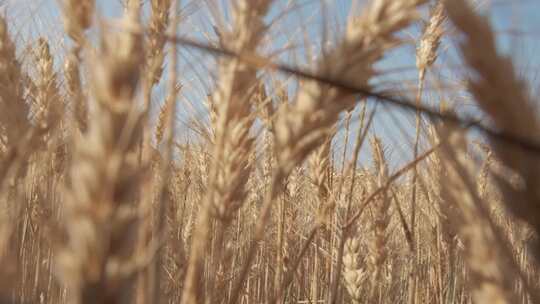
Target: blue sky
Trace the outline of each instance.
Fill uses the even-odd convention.
[[[274,20],[284,11],[288,11],[284,16],[279,18],[272,27],[270,43],[265,46],[264,51],[268,53],[281,49],[289,48],[277,59],[299,64],[308,62],[305,36],[316,57],[325,28],[329,37],[337,38],[342,29],[351,4],[351,0],[277,0],[268,20]],[[531,81],[531,87],[538,88],[537,72],[540,65],[540,56],[535,55],[540,51],[540,19],[538,14],[540,4],[533,0],[500,0],[484,1],[480,0],[482,11],[488,15],[499,36],[500,48],[513,57],[520,72]],[[17,35],[19,44],[24,45],[41,35],[47,36],[52,43],[52,47],[59,55],[66,47],[67,40],[63,35],[60,16],[56,0],[5,0],[4,7]],[[182,108],[186,113],[179,115],[179,120],[186,124],[188,117],[204,117],[204,109],[199,105],[212,86],[212,79],[209,74],[215,70],[215,63],[209,55],[183,48],[179,55],[180,69],[184,87]],[[414,124],[414,116],[388,107],[379,107],[373,128],[383,139],[392,157],[400,161],[410,158],[412,132],[408,131]],[[390,54],[377,67],[383,72],[376,80],[377,85],[403,92],[408,91],[415,87],[417,82],[417,73],[415,67],[414,45],[406,44]],[[446,88],[442,90],[448,99],[463,100],[462,94],[454,89],[463,73],[458,56],[454,53],[454,39],[447,39],[442,43],[441,54],[434,69],[445,72],[428,74],[429,82],[426,89],[425,100],[435,106],[439,99],[441,87],[437,88],[437,94],[432,89],[438,84]],[[190,14],[181,25],[180,30],[182,34],[201,39],[214,38],[212,26],[219,21],[209,13],[207,3],[219,8],[218,11],[226,12],[228,0],[200,0],[191,2],[197,4],[189,7]],[[98,10],[101,16],[108,18],[120,16],[122,11],[120,0],[98,0]],[[416,26],[404,33],[404,38],[417,39],[420,27]],[[465,110],[473,107],[465,99],[460,106]],[[320,3],[327,2],[325,14]],[[338,147],[342,133],[337,137]],[[179,129],[184,130],[181,123]]]

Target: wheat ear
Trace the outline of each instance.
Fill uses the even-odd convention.
[[[245,185],[251,171],[251,166],[247,158],[251,155],[254,144],[254,139],[249,133],[254,120],[251,103],[256,79],[256,69],[239,60],[231,60],[227,59],[219,63],[220,70],[218,86],[212,98],[217,110],[217,115],[215,141],[213,149],[213,161],[209,179],[210,188],[205,198],[205,205],[199,217],[194,233],[195,237],[192,245],[182,301],[184,303],[198,303],[198,289],[204,254],[206,250],[210,231],[211,215],[222,220],[228,220],[242,204],[246,196]],[[244,0],[236,2],[233,13],[234,23],[231,32],[220,32],[220,44],[225,47],[234,51],[252,53],[256,52],[267,29],[264,19],[269,10],[272,0]],[[218,229],[217,242],[221,241],[222,229]],[[219,261],[219,256],[213,259]]]
[[[105,40],[94,61],[91,82],[95,112],[91,116],[88,133],[84,137],[75,139],[74,158],[66,193],[66,209],[65,222],[67,242],[57,255],[58,274],[67,288],[72,303],[131,303],[136,267],[141,253],[133,254],[136,218],[132,203],[134,199],[132,189],[140,178],[142,173],[136,164],[134,149],[140,134],[134,100],[139,80],[140,63],[142,58],[142,44],[139,36],[126,32],[122,32]],[[125,16],[126,26],[138,26],[138,11],[132,10]]]

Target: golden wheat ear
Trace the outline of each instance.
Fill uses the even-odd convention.
[[[200,285],[199,280],[203,265],[205,252],[209,242],[212,217],[219,220],[215,237],[217,246],[223,246],[223,234],[231,219],[243,205],[247,196],[247,183],[252,172],[252,163],[250,159],[254,153],[255,139],[251,132],[256,115],[253,111],[257,90],[260,85],[257,75],[257,69],[241,60],[224,58],[219,61],[219,81],[211,100],[212,104],[211,109],[215,109],[213,153],[213,157],[208,182],[210,186],[204,200],[204,206],[195,230],[183,296],[183,303],[197,303],[200,296]],[[236,3],[232,12],[233,18],[232,30],[221,32],[221,47],[240,53],[256,53],[268,29],[264,19],[272,6],[273,0],[241,0]],[[213,256],[213,267],[218,267],[221,262],[221,252],[217,251]],[[212,302],[213,291],[207,295]],[[211,285],[215,279],[209,278]]]
[[[76,137],[73,159],[65,193],[65,211],[64,222],[67,238],[66,243],[57,254],[58,275],[67,288],[70,303],[131,303],[134,296],[134,274],[147,259],[142,252],[134,252],[137,216],[132,203],[136,197],[131,187],[137,187],[143,173],[132,156],[142,133],[136,128],[138,115],[134,117],[135,95],[137,88],[142,55],[141,48],[141,36],[128,32],[122,32],[108,37],[92,65],[91,85],[92,91],[93,112],[89,120],[88,132],[81,137]],[[124,20],[132,25],[138,23],[138,11],[129,11]]]
[[[390,214],[391,200],[386,190],[381,193],[376,200],[374,205],[375,211],[375,216],[372,229],[373,235],[369,247],[369,252],[368,263],[369,269],[372,275],[371,297],[374,301],[377,284],[383,284],[382,272],[385,268],[389,253],[388,246],[388,233],[390,221]],[[371,142],[372,154],[373,154],[375,182],[377,187],[384,187],[388,180],[388,164],[382,144],[380,139],[376,137],[372,137]],[[382,295],[376,295],[379,297]]]
[[[58,121],[62,116],[63,106],[60,99],[61,97],[58,86],[57,75],[54,69],[54,60],[50,48],[49,42],[44,38],[39,38],[37,43],[36,52],[36,61],[38,72],[38,76],[35,82],[36,86],[34,100],[34,104],[35,108],[34,113],[34,122],[43,128],[45,128],[52,122]]]

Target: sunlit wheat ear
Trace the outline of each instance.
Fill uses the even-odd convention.
[[[61,3],[62,7],[64,27],[66,32],[80,48],[84,35],[84,31],[90,27],[93,21],[95,6],[95,0],[62,0]]]
[[[373,237],[369,247],[370,251],[368,261],[373,277],[373,282],[379,282],[381,279],[381,272],[384,268],[388,255],[387,241],[388,243],[388,228],[390,221],[390,206],[391,201],[389,195],[384,190],[374,203],[375,210],[373,228]],[[372,151],[374,166],[374,172],[376,180],[376,188],[384,187],[388,179],[388,166],[383,147],[380,140],[376,137],[372,137],[370,142]]]
[[[457,236],[459,227],[455,226],[452,220],[458,216],[459,216],[459,211],[458,206],[442,198],[443,187],[445,186],[445,181],[447,177],[447,172],[444,165],[444,156],[440,150],[437,150],[429,159],[429,176],[433,193],[439,203],[438,207],[439,211],[438,221],[439,221],[441,227],[442,237],[445,242],[451,246],[453,245],[456,236]],[[437,127],[432,125],[429,129],[428,137],[432,146],[439,144],[441,142]]]
[[[164,49],[166,41],[165,36],[169,23],[169,16],[171,7],[173,0],[150,0],[151,10],[151,15],[149,23],[149,35],[146,48],[147,52],[146,56],[147,66],[146,70],[147,84],[148,86],[152,87],[160,82],[163,72],[163,65],[165,57],[165,51]]]
[[[142,54],[140,36],[122,32],[107,37],[93,62],[91,79],[94,110],[89,121],[89,130],[83,137],[75,141],[75,150],[66,193],[65,224],[67,243],[57,254],[58,274],[67,288],[72,303],[131,303],[133,275],[142,252],[133,252],[136,218],[132,209],[133,189],[142,173],[136,164],[136,158],[131,156],[140,133],[136,127],[137,118],[132,116],[139,75]],[[128,24],[138,24],[137,12],[131,12],[124,18]]]
[[[216,189],[219,194],[215,199],[214,206],[218,216],[229,216],[245,198],[245,192],[244,185],[251,170],[246,157],[250,156],[254,145],[254,137],[249,134],[255,118],[253,111],[258,92],[261,87],[258,83],[256,74],[257,70],[240,61],[224,59],[220,64],[220,77],[217,89],[213,97],[217,112],[215,156],[218,161],[215,165],[218,171]],[[242,52],[256,52],[265,34],[266,26],[263,19],[273,1],[267,0],[261,1],[240,1],[234,12],[234,20],[233,32],[221,32],[222,42],[224,47]]]
[[[526,85],[518,76],[511,60],[498,52],[495,35],[486,18],[476,14],[465,0],[446,1],[446,7],[450,18],[454,24],[464,35],[464,39],[460,45],[462,55],[466,63],[474,72],[468,80],[468,87],[478,105],[489,117],[497,129],[511,135],[517,136],[531,142],[538,142],[538,136],[540,132],[540,122],[537,112]],[[540,233],[540,222],[536,216],[540,199],[540,161],[537,154],[515,145],[500,141],[496,138],[489,138],[495,156],[506,166],[519,175],[521,182],[512,184],[507,178],[498,178],[498,185],[503,193],[505,206],[516,215],[534,227],[537,233]],[[540,249],[535,248],[536,256],[540,261]]]
[[[328,51],[322,59],[317,62],[316,72],[326,76],[346,81],[356,86],[367,89],[369,80],[375,74],[373,65],[382,58],[385,52],[399,44],[395,34],[406,27],[418,18],[417,7],[427,1],[420,0],[377,0],[369,3],[359,17],[349,20],[344,38],[334,48]],[[279,151],[278,159],[285,172],[289,172],[294,166],[304,160],[309,153],[321,144],[329,133],[331,128],[337,121],[341,112],[351,108],[358,101],[358,96],[337,88],[327,86],[316,82],[307,81],[302,83],[296,99],[294,103],[282,105],[277,115],[276,128],[276,150]]]
[[[480,197],[485,198],[487,193],[486,194],[489,180],[489,175],[491,168],[491,167],[493,160],[493,154],[491,150],[487,147],[481,146],[481,150],[482,149],[485,151],[486,155],[480,172],[478,176],[477,186]]]
[[[57,76],[54,70],[54,64],[53,57],[50,50],[50,46],[47,40],[43,38],[39,38],[37,43],[36,52],[36,59],[38,74],[36,81],[36,87],[34,99],[34,116],[35,122],[42,127],[46,127],[51,122],[57,121],[61,116],[61,111],[62,107],[60,99],[60,94],[58,89]]]
[[[252,110],[254,105],[253,97],[258,87],[257,69],[237,59],[223,58],[219,60],[219,80],[211,101],[215,104],[217,116],[215,134],[215,141],[213,145],[213,158],[209,179],[209,187],[205,199],[205,205],[194,232],[194,239],[190,255],[190,259],[183,296],[183,303],[197,303],[200,273],[209,235],[210,215],[216,217],[226,224],[229,220],[242,205],[247,195],[246,184],[252,170],[252,164],[249,160],[254,148],[254,138],[250,131],[254,122],[255,116]],[[222,31],[220,44],[224,47],[240,53],[256,53],[267,30],[267,26],[264,19],[270,8],[273,0],[242,0],[235,3],[232,13],[233,19],[232,31]],[[220,239],[223,231],[219,231],[216,238]]]
[[[434,64],[437,58],[437,54],[444,31],[444,22],[446,18],[444,8],[443,2],[439,1],[430,11],[430,18],[425,28],[416,51],[416,64],[420,74],[420,81],[424,79],[426,70]]]
[[[416,105],[421,105],[427,70],[433,65],[437,58],[440,43],[443,33],[443,24],[445,19],[443,2],[439,1],[430,10],[430,18],[428,22],[425,26],[423,32],[416,50],[416,64],[418,71],[418,84],[416,96]],[[418,168],[414,167],[412,172],[411,211],[411,225],[416,226],[417,195],[418,180]],[[413,157],[417,158],[418,156],[421,136],[422,120],[421,112],[418,110],[416,111],[415,134],[413,148]],[[411,234],[414,242],[414,227]]]
[[[154,133],[155,135],[156,144],[158,147],[162,143],[167,121],[167,117],[171,115],[176,115],[173,113],[171,113],[172,103],[176,101],[171,98],[171,96],[177,96],[181,89],[181,85],[177,85],[174,89],[176,94],[171,94],[166,98],[164,103],[160,111]]]
[[[360,242],[357,236],[354,235],[346,241],[344,250],[343,261],[343,277],[345,284],[345,286],[350,296],[354,303],[362,303],[363,296],[362,293],[362,286],[364,281],[367,277],[365,270],[361,267],[360,262],[361,258],[360,253]]]
[[[86,131],[88,122],[88,115],[87,100],[84,92],[82,86],[79,66],[80,62],[77,56],[74,52],[71,52],[65,57],[64,68],[65,87],[67,92],[67,97],[71,105],[72,117],[75,121],[71,122],[76,124],[81,131]]]
[[[23,216],[31,216],[29,209],[31,209],[30,198],[24,195],[24,178],[31,164],[26,155],[27,152],[35,152],[29,147],[23,151],[20,147],[20,143],[24,142],[33,127],[30,122],[30,108],[26,99],[27,81],[28,77],[22,67],[21,61],[17,58],[17,52],[15,43],[10,36],[7,21],[0,14],[0,161],[0,204],[1,208],[0,215],[0,272],[0,296],[4,297],[0,301],[7,301],[8,294],[16,295],[14,291],[18,289],[19,277],[23,277],[24,271],[29,272],[27,268],[21,267],[20,258],[22,250],[21,245],[25,243],[17,236],[18,224]],[[16,173],[11,169],[20,165],[25,168]],[[22,302],[12,296],[9,302]],[[42,259],[31,257],[39,264]]]
[[[329,182],[331,169],[331,152],[333,135],[336,131],[332,131],[325,141],[310,157],[309,160],[310,172],[311,178],[316,190],[316,197],[319,211],[317,215],[321,224],[327,224],[331,218],[335,204],[334,200],[329,200],[330,187]]]
[[[30,127],[29,116],[30,109],[24,98],[24,81],[20,63],[16,56],[16,47],[9,34],[9,30],[5,19],[0,15],[0,106],[2,109],[0,112],[0,136],[5,136],[6,140],[5,144],[9,146],[14,146],[23,136]]]
[[[205,134],[208,139],[209,143],[212,144],[215,142],[215,138],[217,126],[217,122],[218,118],[217,109],[216,105],[211,96],[207,96],[204,100],[204,105],[208,113],[208,126],[204,129],[206,130],[204,134]]]

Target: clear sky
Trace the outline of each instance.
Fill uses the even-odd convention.
[[[351,4],[351,0],[276,0],[274,8],[269,16],[269,20],[276,20],[272,28],[270,43],[266,45],[264,51],[268,53],[278,50],[287,49],[276,59],[301,64],[306,63],[309,59],[307,45],[313,49],[311,57],[317,57],[319,46],[326,29],[329,38],[337,38],[342,29]],[[495,29],[499,35],[500,48],[515,59],[519,70],[530,82],[532,88],[538,88],[538,69],[540,65],[540,56],[535,55],[540,51],[540,2],[533,0],[479,0],[482,9],[490,18]],[[48,36],[58,55],[64,51],[66,40],[63,34],[57,0],[0,0],[16,33],[20,44],[26,44],[40,35]],[[210,56],[188,49],[182,49],[179,56],[181,76],[184,87],[183,95],[186,115],[179,115],[179,119],[185,123],[191,117],[205,117],[200,103],[212,87],[211,71],[215,71],[215,64]],[[378,111],[374,125],[376,131],[390,149],[391,157],[399,160],[410,159],[411,143],[411,128],[414,124],[414,116],[382,106]],[[382,74],[375,81],[379,86],[404,92],[411,91],[417,86],[414,45],[410,42],[389,55],[378,66]],[[454,89],[459,83],[459,75],[463,74],[459,59],[453,50],[454,42],[453,37],[444,41],[441,48],[441,54],[434,69],[443,72],[430,74],[425,96],[432,106],[437,104],[441,86],[449,99],[462,99]],[[219,23],[219,19],[208,12],[210,6],[226,14],[227,0],[195,0],[186,8],[187,14],[180,28],[181,34],[203,39],[215,37],[211,26]],[[120,0],[98,0],[98,10],[101,16],[108,18],[120,16],[122,11]],[[419,36],[419,26],[406,32],[403,37],[411,42]],[[461,106],[465,109],[471,105],[465,100]],[[320,3],[326,3],[324,10]],[[288,12],[281,17],[283,11]],[[183,0],[184,5],[189,1]]]

